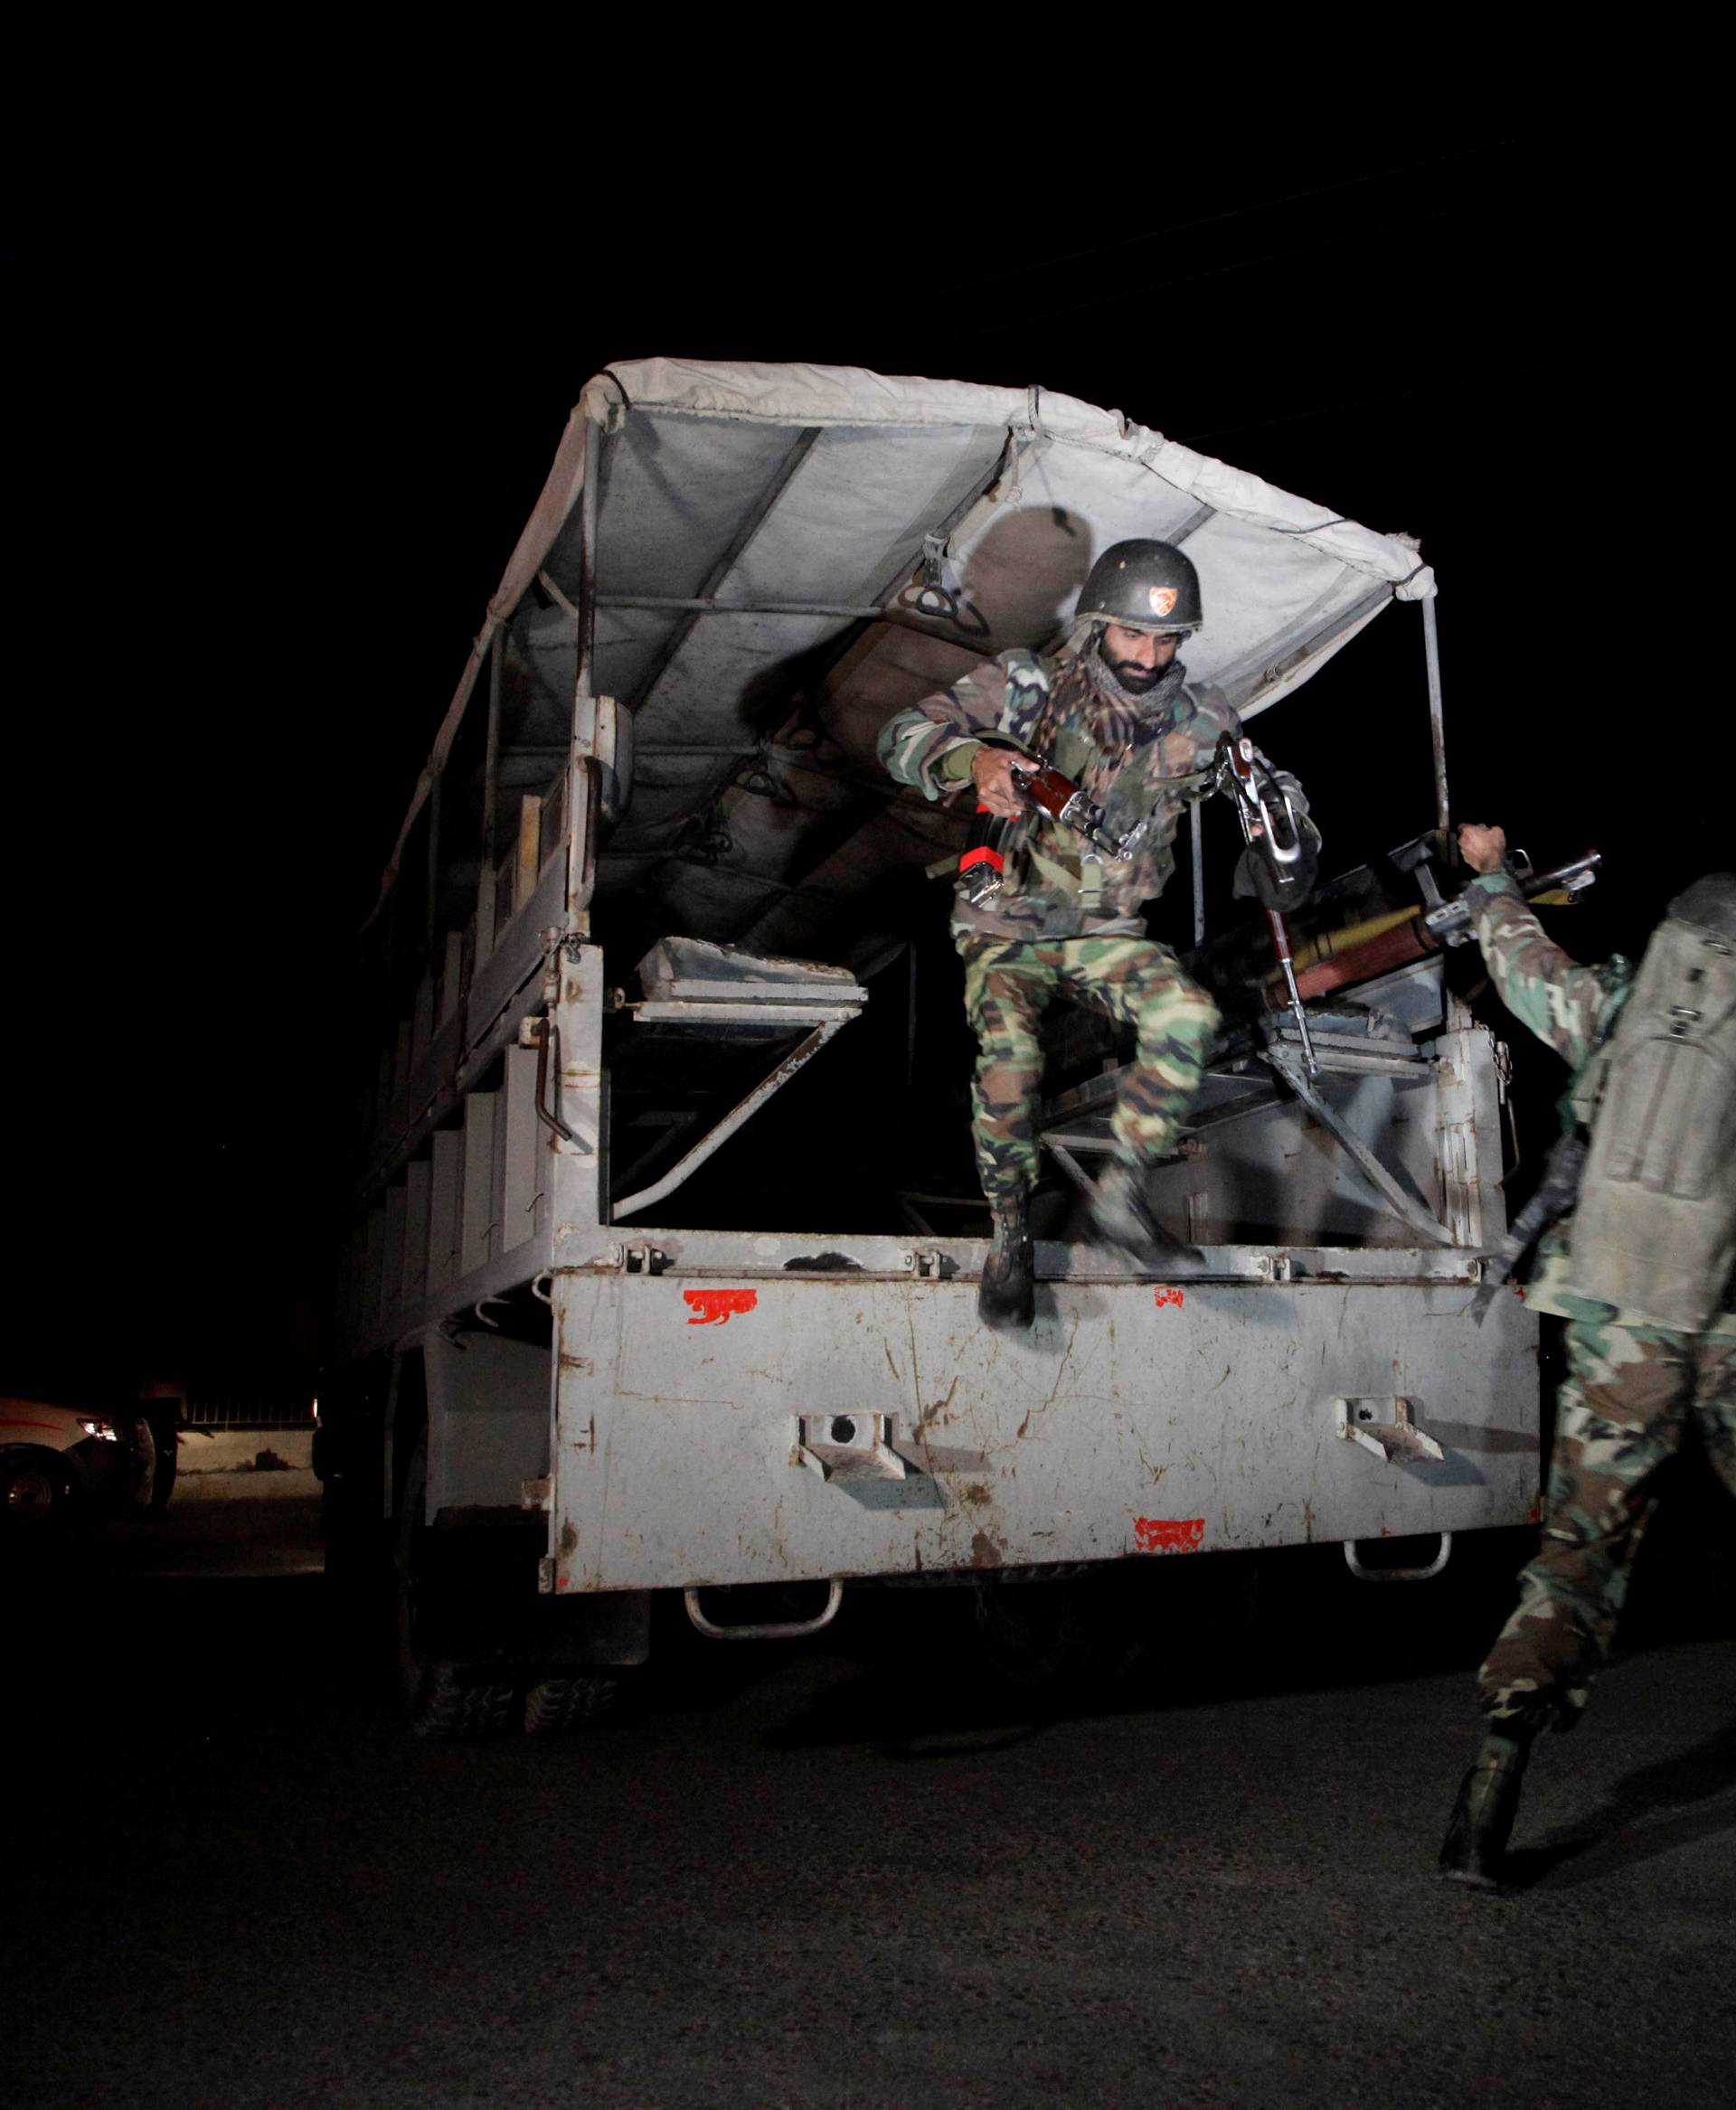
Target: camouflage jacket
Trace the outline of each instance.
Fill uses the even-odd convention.
[[[1577,1075],[1598,1047],[1609,1023],[1626,969],[1618,961],[1600,968],[1580,966],[1548,937],[1512,877],[1504,871],[1478,877],[1465,891],[1479,945],[1502,1000],[1519,1021],[1563,1057]],[[1636,1327],[1652,1323],[1644,1314],[1580,1295],[1573,1286],[1571,1213],[1547,1232],[1540,1243],[1525,1299],[1530,1307],[1589,1323]],[[1705,1329],[1711,1338],[1736,1338],[1736,1313],[1726,1308]]]
[[[978,909],[960,895],[955,906],[953,929],[1009,938],[1048,939],[1145,932],[1141,906],[1160,894],[1175,868],[1174,843],[1183,810],[1212,791],[1215,749],[1223,733],[1239,734],[1241,721],[1226,703],[1191,692],[1178,660],[1139,708],[1137,730],[1103,800],[1106,832],[1118,838],[1139,830],[1132,855],[1123,862],[1099,854],[1076,833],[1035,815],[1014,824],[1005,842],[1005,880],[989,906]],[[882,732],[878,752],[890,775],[935,800],[968,787],[981,735],[993,733],[1026,746],[1043,718],[1053,687],[1073,664],[1071,653],[1048,660],[1024,651],[1009,651],[973,670],[946,690],[892,717]],[[1063,711],[1044,758],[1076,781],[1103,767],[1081,711]]]

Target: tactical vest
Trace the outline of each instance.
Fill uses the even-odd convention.
[[[1670,917],[1655,932],[1611,1035],[1574,1085],[1573,1102],[1592,1136],[1571,1230],[1571,1287],[1585,1295],[1640,1311],[1653,1323],[1686,1332],[1701,1331],[1722,1306],[1736,1259],[1736,947],[1712,930]]]

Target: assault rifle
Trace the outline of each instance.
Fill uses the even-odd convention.
[[[1115,837],[1105,832],[1103,808],[1090,802],[1079,784],[1052,765],[1040,760],[1034,771],[1016,776],[1015,782],[1029,803],[1046,816],[1082,835],[1099,853],[1123,862],[1132,855],[1132,837]],[[958,867],[967,897],[974,906],[983,907],[999,891],[1004,874],[1004,842],[1010,821],[979,804]],[[1010,741],[991,738],[982,743],[1025,753]]]
[[[1480,1282],[1471,1303],[1475,1321],[1480,1327],[1499,1288],[1506,1282],[1516,1264],[1540,1237],[1575,1204],[1590,1145],[1576,1129],[1561,1135],[1551,1148],[1538,1188],[1514,1220],[1502,1244],[1484,1258]]]
[[[1423,928],[1436,946],[1458,947],[1469,941],[1473,934],[1470,910],[1461,897],[1448,901],[1441,896],[1428,859],[1429,836],[1390,853],[1390,861],[1401,870],[1413,870],[1424,897]],[[1505,861],[1505,868],[1526,900],[1560,903],[1575,900],[1594,883],[1602,859],[1596,851],[1541,873],[1535,871],[1526,852],[1517,849]]]
[[[1121,862],[1131,857],[1130,838],[1110,836],[1104,829],[1104,809],[1088,800],[1081,787],[1052,765],[1045,764],[1018,780],[1029,801],[1051,818],[1081,834],[1096,850]]]
[[[1226,732],[1219,746],[1217,785],[1234,803],[1247,848],[1250,878],[1267,919],[1273,950],[1286,984],[1289,1006],[1296,1022],[1308,1075],[1317,1075],[1317,1065],[1296,974],[1284,906],[1305,898],[1312,882],[1312,852],[1288,791],[1246,736],[1233,738]]]

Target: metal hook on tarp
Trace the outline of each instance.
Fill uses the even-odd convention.
[[[988,623],[960,588],[951,589],[939,579],[927,578],[908,583],[895,597],[893,605],[905,613],[932,620],[947,622],[964,634],[974,638],[986,638],[989,634]]]
[[[751,757],[742,762],[734,774],[733,781],[738,787],[750,794],[765,797],[779,807],[797,808],[800,803],[786,783],[777,775],[769,744],[762,740]]]

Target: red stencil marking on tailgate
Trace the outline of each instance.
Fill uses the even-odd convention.
[[[752,1310],[757,1306],[757,1291],[750,1289],[684,1290],[684,1301],[692,1308],[688,1324],[727,1323],[731,1316]]]
[[[1136,1518],[1135,1532],[1139,1550],[1148,1552],[1190,1552],[1199,1550],[1203,1541],[1204,1520],[1164,1520]]]
[[[1154,1301],[1156,1307],[1181,1306],[1184,1302],[1184,1293],[1178,1287],[1160,1286],[1154,1290]]]

